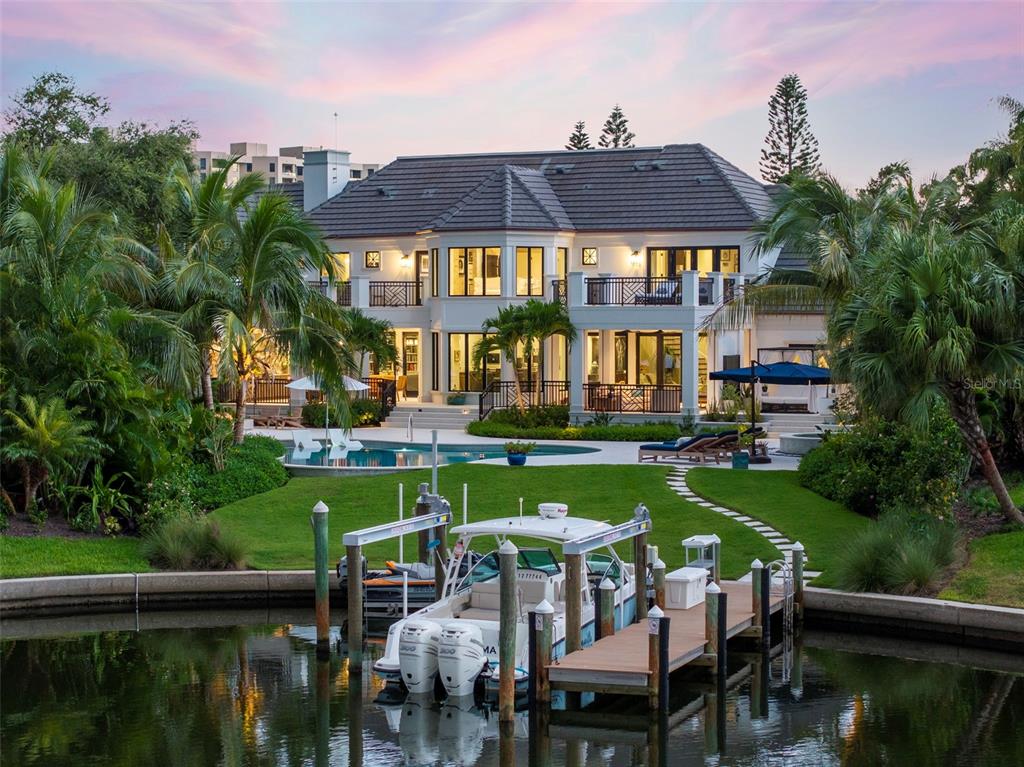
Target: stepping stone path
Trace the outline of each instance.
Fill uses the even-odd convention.
[[[668,476],[667,481],[670,488],[678,495],[686,500],[721,514],[743,524],[761,535],[775,547],[787,562],[791,562],[794,543],[764,522],[750,517],[711,502],[699,496],[690,489],[686,482],[686,475],[691,467],[687,466],[676,466]],[[805,570],[804,575],[805,584],[820,575],[820,571]],[[745,578],[749,580],[749,573]]]

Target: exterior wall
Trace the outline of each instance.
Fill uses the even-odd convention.
[[[683,304],[635,306],[588,305],[585,292],[588,277],[640,277],[646,275],[647,248],[665,247],[739,247],[741,272],[749,278],[761,272],[767,262],[774,262],[775,251],[758,260],[749,231],[731,231],[595,234],[563,232],[483,232],[433,233],[396,237],[333,239],[327,242],[332,253],[350,253],[353,304],[372,316],[389,320],[397,330],[420,332],[420,401],[443,401],[448,391],[449,333],[479,333],[485,319],[494,315],[497,308],[530,298],[516,295],[515,247],[543,247],[543,300],[552,300],[552,282],[557,276],[557,247],[569,248],[567,298],[570,316],[579,334],[579,341],[571,350],[565,367],[571,385],[570,400],[572,410],[583,411],[583,386],[587,378],[584,342],[587,331],[602,331],[602,382],[613,382],[611,359],[614,331],[661,331],[681,334],[682,412],[698,410],[698,356],[700,327],[716,306],[698,303],[698,272],[687,272],[682,275]],[[501,247],[501,296],[449,296],[449,247]],[[409,281],[421,279],[422,306],[398,307],[369,307],[370,282]],[[749,362],[743,330],[707,341],[709,370],[720,369],[723,355],[741,353],[743,364]],[[438,297],[431,297],[431,275],[421,275],[417,251],[429,252],[437,247]],[[431,334],[435,332],[441,334],[437,368],[438,390],[431,392]],[[582,265],[582,248],[598,247],[598,265]],[[380,268],[366,268],[366,251],[380,252]],[[821,335],[812,323],[793,339]],[[721,276],[711,275],[715,281],[714,296],[721,299]],[[635,381],[636,365],[630,345],[630,382]]]

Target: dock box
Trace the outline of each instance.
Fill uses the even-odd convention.
[[[666,609],[688,609],[704,602],[705,598],[705,588],[708,576],[708,570],[698,567],[683,567],[666,574]]]

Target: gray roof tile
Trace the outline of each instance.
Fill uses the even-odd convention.
[[[407,234],[425,230],[504,229],[586,231],[702,229],[748,229],[770,209],[771,202],[763,186],[701,144],[631,149],[414,157],[399,158],[359,184],[347,186],[343,192],[307,214],[328,237],[360,237]]]

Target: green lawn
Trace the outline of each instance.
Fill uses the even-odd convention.
[[[651,511],[654,524],[651,543],[657,544],[669,569],[683,565],[682,538],[697,533],[717,533],[723,540],[723,574],[732,579],[748,571],[751,559],[771,557],[773,549],[763,538],[741,524],[677,497],[664,482],[668,468],[602,465],[512,468],[488,465],[454,465],[439,471],[439,492],[450,499],[457,522],[461,521],[462,483],[469,483],[470,521],[517,514],[520,494],[527,514],[535,514],[539,501],[562,501],[569,505],[571,514],[618,523],[629,519],[636,504],[643,501]],[[212,515],[222,526],[240,536],[250,547],[249,565],[261,569],[292,569],[312,567],[312,537],[309,521],[312,506],[320,499],[330,506],[330,554],[333,562],[342,554],[341,533],[397,519],[397,484],[403,481],[407,514],[413,507],[417,483],[429,480],[429,469],[396,476],[329,478],[294,478],[284,487],[225,506]],[[397,540],[366,547],[370,564],[397,556]],[[416,536],[407,536],[407,552],[414,551]]]
[[[791,539],[803,543],[808,559],[808,569],[820,570],[823,574],[814,583],[823,586],[829,585],[829,569],[849,538],[871,524],[870,520],[846,509],[842,506],[800,486],[796,471],[748,471],[696,468],[687,473],[687,485],[700,496],[764,521]]]
[[[23,537],[0,536],[0,577],[6,578],[38,576],[124,572],[147,572],[152,569],[139,552],[139,540],[131,538],[91,538]]]
[[[957,573],[949,587],[940,594],[941,598],[970,602],[1000,605],[1024,608],[1024,530],[986,536],[971,543],[971,555],[969,564]]]

